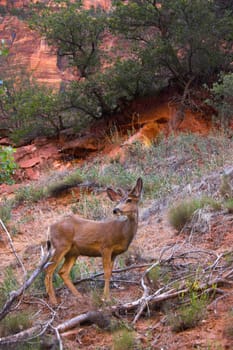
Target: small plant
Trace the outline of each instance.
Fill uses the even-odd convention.
[[[216,210],[220,209],[221,208],[221,204],[208,197],[203,197],[201,198],[195,198],[187,200],[185,200],[174,206],[170,208],[168,215],[169,221],[170,223],[176,230],[181,231],[186,224],[190,221],[194,213],[197,209],[200,209],[206,206],[209,206]]]
[[[0,337],[4,337],[8,335],[17,333],[25,329],[30,328],[30,327],[32,323],[28,312],[24,312],[20,311],[22,312],[18,312],[15,314],[10,314],[4,318],[1,322],[0,329]]]
[[[8,146],[10,147],[0,147],[0,183],[6,183],[10,184],[14,182],[13,181],[12,176],[17,168],[17,164],[16,164],[14,159],[13,154],[15,151],[12,147]]]
[[[91,292],[91,299],[94,306],[99,308],[100,307],[104,304],[103,303],[102,288],[101,290],[96,288],[93,288]]]
[[[197,290],[196,292],[193,288],[190,292],[189,300],[182,305],[177,309],[175,313],[170,314],[168,317],[168,321],[171,327],[174,332],[178,332],[183,331],[187,329],[195,327],[204,317],[206,313],[206,309],[208,298],[206,294],[198,295]]]
[[[0,303],[2,304],[5,300],[11,291],[16,290],[18,287],[18,283],[17,281],[12,267],[7,267],[5,270],[4,279],[2,284],[0,288]]]
[[[122,135],[119,129],[115,123],[109,131],[109,134],[106,134],[106,138],[110,144],[120,144],[122,141],[123,136]]]
[[[147,275],[148,278],[151,284],[155,287],[157,287],[159,282],[159,280],[161,273],[161,269],[159,265],[156,266],[151,269],[150,270]]]
[[[107,208],[103,206],[103,203],[96,196],[91,194],[89,195],[85,193],[81,193],[79,201],[73,207],[72,205],[72,209],[73,213],[74,211],[89,219],[101,219],[107,216]]]
[[[85,278],[89,276],[90,276],[90,271],[88,265],[83,261],[82,261],[79,259],[73,267],[70,273],[70,274],[72,281],[74,281],[79,278]]]
[[[224,206],[228,211],[229,213],[233,214],[233,198],[230,198],[226,200],[224,204]]]
[[[50,196],[58,196],[65,191],[73,187],[74,187],[83,182],[83,176],[79,168],[78,170],[76,170],[70,174],[66,176],[66,177],[59,181],[54,182],[49,185],[47,191]]]
[[[4,200],[2,204],[0,206],[0,217],[3,222],[6,223],[11,220],[12,203],[10,201]]]
[[[44,188],[40,187],[36,188],[33,186],[26,186],[21,188],[16,192],[15,199],[16,200],[14,200],[16,204],[20,204],[24,202],[29,203],[38,202],[38,201],[46,196],[46,191]]]
[[[45,286],[44,281],[45,277],[45,273],[43,270],[37,277],[34,281],[30,287],[30,293],[34,293],[38,295],[39,294],[43,294],[45,291]]]
[[[122,330],[116,333],[113,338],[113,350],[127,350],[134,349],[135,342],[134,333],[131,331],[127,329],[122,329]]]

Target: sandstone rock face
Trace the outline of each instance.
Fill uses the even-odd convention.
[[[29,28],[26,23],[20,20],[16,17],[6,16],[1,20],[0,27],[0,38],[5,40],[6,44],[9,49],[9,55],[3,61],[1,65],[0,72],[3,77],[5,72],[10,72],[13,77],[16,71],[25,70],[29,72],[39,81],[55,87],[59,86],[62,79],[62,74],[57,67],[57,59],[51,48],[46,43],[44,39],[39,36],[39,34]]]
[[[60,61],[58,65],[56,50],[48,46],[44,38],[41,38],[37,32],[31,30],[26,23],[13,16],[7,16],[5,17],[0,17],[0,39],[4,39],[9,50],[9,54],[7,58],[1,57],[0,72],[0,78],[4,77],[4,73],[10,70],[13,75],[15,70],[19,71],[22,69],[26,70],[39,82],[55,88],[59,88],[60,84],[63,80],[67,81],[75,79],[71,69],[62,66]],[[0,0],[0,6],[5,6],[9,9],[15,7],[19,8],[20,7],[26,6],[32,1],[28,0]],[[83,5],[87,8],[100,6],[107,10],[110,8],[111,2],[110,0],[86,0]],[[41,2],[50,2],[41,0]]]

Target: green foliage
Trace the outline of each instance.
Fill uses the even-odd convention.
[[[5,116],[8,116],[0,124],[0,126],[5,127],[12,130],[11,137],[15,143],[19,143],[23,139],[28,142],[37,136],[59,134],[59,131],[64,128],[62,117],[62,110],[64,106],[63,102],[63,98],[60,93],[56,93],[51,89],[29,80],[29,76],[25,75],[17,77],[17,84],[9,80],[4,80],[4,93],[1,102],[1,108],[4,112]]]
[[[57,179],[50,184],[48,185],[47,190],[48,195],[55,196],[57,196],[70,188],[74,187],[83,182],[84,178],[82,173],[79,168],[77,170],[62,178],[61,180]]]
[[[169,0],[160,1],[159,4],[150,0],[142,1],[133,0],[128,2],[122,1],[115,1],[115,8],[109,22],[112,32],[122,36],[128,41],[127,53],[133,55],[133,60],[143,65],[137,72],[141,72],[149,84],[142,84],[143,80],[133,78],[129,80],[139,87],[143,85],[143,89],[139,88],[139,94],[157,91],[168,84],[178,84],[184,92],[186,85],[192,93],[186,103],[192,106],[192,94],[195,94],[195,87],[204,82],[208,83],[213,81],[220,70],[229,71],[232,59],[232,53],[231,49],[232,41],[232,19],[231,12],[221,9],[221,16],[216,9],[216,2],[196,0],[195,1]]]
[[[220,76],[219,81],[214,83],[210,91],[212,94],[212,99],[207,101],[210,104],[214,106],[218,113],[218,117],[217,121],[219,120],[221,126],[227,130],[229,125],[233,120],[232,107],[233,109],[233,73],[229,73],[225,74],[223,72]]]
[[[12,291],[17,289],[18,287],[19,286],[17,281],[12,267],[7,267],[5,270],[3,283],[1,284],[0,289],[0,304],[3,304],[6,299],[10,293]]]
[[[38,10],[31,23],[32,28],[40,31],[47,39],[50,44],[58,48],[58,53],[60,57],[65,56],[69,58],[69,64],[76,67],[80,73],[82,77],[86,77],[96,72],[100,65],[101,45],[106,24],[106,15],[99,9],[93,12],[93,9],[87,10],[82,7],[80,1],[75,2],[67,1],[64,2],[64,6],[59,6],[59,1],[55,1],[55,7],[49,7],[45,6],[38,14]]]
[[[48,195],[47,194],[46,188],[42,187],[36,187],[32,185],[25,186],[18,189],[15,194],[14,203],[17,205],[23,203],[30,203],[37,202]]]
[[[135,342],[134,333],[131,331],[125,328],[123,329],[115,334],[114,333],[113,342],[113,350],[129,350],[134,349]]]
[[[232,214],[233,212],[233,198],[231,198],[227,199],[224,203],[224,207],[228,210],[228,212]]]
[[[1,322],[0,329],[0,337],[4,337],[9,335],[14,334],[29,328],[31,327],[32,323],[30,319],[30,316],[28,312],[22,312],[22,311],[14,314],[10,314],[5,317]]]
[[[197,291],[193,290],[190,293],[189,300],[178,308],[175,313],[170,314],[168,317],[168,321],[171,327],[174,332],[178,332],[195,327],[204,317],[206,313],[206,309],[208,301],[208,297],[206,294],[198,295]]]
[[[185,200],[178,204],[170,208],[168,216],[170,224],[176,229],[176,230],[181,231],[185,224],[190,221],[193,215],[196,210],[208,205],[213,205],[217,204],[213,200],[208,198],[209,197],[204,197],[200,198],[194,198]]]
[[[158,265],[148,271],[148,275],[147,275],[150,282],[154,287],[157,287],[158,286],[158,282],[161,275],[161,267]]]
[[[3,223],[7,223],[11,218],[12,204],[12,202],[5,199],[4,201],[3,199],[3,203],[0,204],[0,217],[3,222]]]
[[[103,201],[99,200],[97,196],[95,195],[89,195],[85,193],[81,193],[78,203],[77,201],[72,207],[73,212],[77,213],[78,211],[79,215],[81,215],[87,218],[96,220],[101,219],[103,219],[107,214],[107,208],[103,206]]]
[[[0,145],[0,183],[6,183],[10,184],[13,182],[12,177],[17,167],[16,163],[15,162],[13,154],[16,151],[11,147],[1,147]]]

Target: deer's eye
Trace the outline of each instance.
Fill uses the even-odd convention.
[[[132,199],[128,198],[126,202],[127,203],[131,203],[132,201]]]

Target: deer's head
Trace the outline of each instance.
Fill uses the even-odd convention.
[[[121,189],[119,189],[116,191],[111,188],[107,188],[107,193],[110,199],[113,201],[119,202],[115,208],[113,210],[113,214],[118,215],[124,215],[129,216],[138,212],[138,203],[140,199],[143,186],[143,182],[141,178],[138,178],[138,179],[134,188],[127,194]]]

